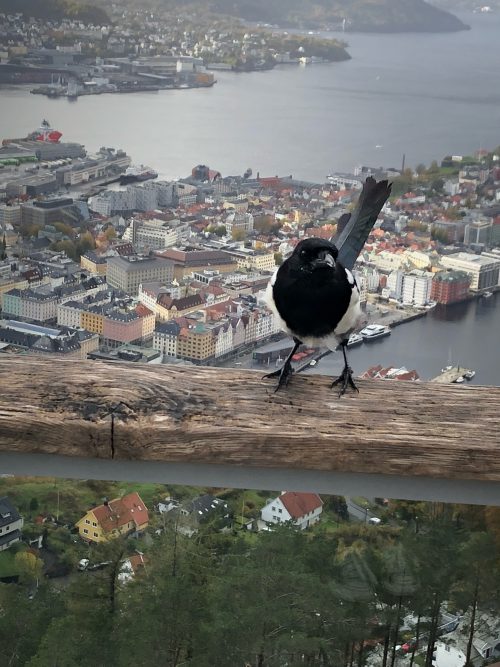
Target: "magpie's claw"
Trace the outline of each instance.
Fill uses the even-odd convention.
[[[359,390],[356,385],[353,379],[352,375],[353,371],[349,366],[345,366],[341,374],[337,379],[332,382],[331,388],[339,384],[341,385],[339,391],[339,398],[346,393],[348,387],[350,387],[355,391],[359,393]]]
[[[270,378],[279,377],[278,383],[275,389],[275,393],[276,392],[283,387],[287,385],[293,373],[293,369],[290,363],[285,363],[283,367],[271,373],[264,375],[262,379]]]

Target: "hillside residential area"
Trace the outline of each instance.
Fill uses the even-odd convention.
[[[32,15],[17,11],[4,11],[0,2],[0,83],[18,84],[36,84],[31,92],[52,97],[69,97],[105,93],[128,93],[213,86],[216,82],[215,73],[219,70],[238,72],[268,70],[279,64],[295,65],[346,60],[350,58],[344,42],[312,36],[300,36],[256,26],[250,29],[237,19],[187,10],[182,7],[157,9],[154,13],[146,8],[138,10],[111,5],[111,19],[105,12],[95,9],[94,16],[56,15],[38,16],[35,7]]]
[[[261,651],[270,665],[285,664],[297,648],[291,630],[300,634],[310,665],[328,655],[333,663],[335,656],[354,654],[363,666],[423,664],[424,655],[447,655],[458,666],[469,652],[472,665],[489,665],[500,652],[498,508],[320,495],[288,491],[264,492],[38,478],[0,477],[0,603],[17,615],[15,628],[10,614],[0,616],[2,664],[52,665],[54,654],[66,655],[64,664],[90,665],[169,664],[172,649],[198,665],[238,665],[241,652],[249,661]],[[126,629],[134,617],[137,636],[131,645]],[[259,631],[256,637],[243,632],[242,624]],[[76,628],[82,633],[80,642],[71,641]],[[257,638],[272,627],[276,629],[262,641]],[[30,635],[20,629],[30,618]],[[234,642],[222,647],[229,632]]]

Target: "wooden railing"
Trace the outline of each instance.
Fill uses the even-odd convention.
[[[231,369],[55,360],[40,356],[0,357],[0,473],[51,475],[80,478],[144,480],[205,486],[310,491],[500,505],[500,388],[386,381],[359,381],[360,394],[349,394],[339,399],[326,376],[296,375],[285,390],[274,393],[274,381],[262,380],[262,373]]]

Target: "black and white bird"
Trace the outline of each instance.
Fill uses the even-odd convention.
[[[344,394],[349,386],[357,391],[347,359],[346,348],[350,334],[356,329],[363,319],[360,303],[360,292],[352,271],[354,265],[382,208],[390,195],[391,185],[385,180],[377,182],[370,176],[364,184],[358,201],[353,213],[342,216],[338,225],[339,230],[334,242],[313,237],[300,241],[291,256],[279,267],[272,277],[266,289],[266,302],[278,319],[282,329],[294,338],[294,346],[282,368],[263,377],[279,377],[276,391],[287,384],[293,372],[291,360],[300,345],[327,347],[333,351],[341,343],[344,359],[344,368],[341,375],[331,385],[340,385],[339,395]]]

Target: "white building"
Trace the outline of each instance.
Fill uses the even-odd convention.
[[[364,267],[362,272],[366,279],[366,285],[368,292],[375,292],[378,290],[380,281],[380,275],[377,269],[372,267]]]
[[[161,182],[148,183],[141,185],[132,185],[123,190],[108,190],[89,199],[89,206],[91,210],[105,216],[109,216],[117,212],[125,211],[152,211],[162,207],[167,207],[172,205],[176,202],[178,187],[177,183]],[[195,190],[195,202],[196,200],[196,187]]]
[[[280,327],[275,316],[271,311],[265,310],[261,310],[258,315],[258,318],[256,323],[255,340],[260,340],[280,331]]]
[[[158,325],[154,331],[152,347],[165,355],[176,358],[177,356],[178,342],[178,338],[180,331],[179,325],[175,322],[166,322]]]
[[[321,499],[317,494],[309,493],[287,492],[287,491],[265,505],[261,512],[261,517],[263,521],[269,524],[277,524],[291,522],[296,526],[303,530],[319,521],[322,510],[323,503]]]
[[[393,253],[383,249],[381,252],[377,253],[373,251],[368,256],[368,261],[373,264],[378,269],[384,271],[389,271],[401,269],[407,262],[407,258],[402,253]]]
[[[18,316],[22,318],[42,323],[57,319],[57,306],[58,298],[54,293],[50,293],[28,289],[19,292],[18,299],[18,303],[15,309],[10,308],[11,301],[4,298],[4,310],[5,314]]]
[[[464,232],[464,242],[466,246],[475,245],[490,245],[493,229],[493,224],[492,220],[476,220],[466,224]]]
[[[368,281],[367,277],[363,273],[354,272],[355,279],[359,289],[360,295],[360,305],[366,304],[367,300],[368,286]]]
[[[229,322],[224,322],[218,329],[215,340],[215,358],[221,357],[229,353],[233,350],[233,328]]]
[[[419,251],[414,251],[408,250],[405,252],[405,256],[414,267],[421,270],[425,269],[429,267],[430,261],[429,257],[426,253]]]
[[[403,303],[407,305],[424,306],[429,302],[431,293],[433,273],[415,270],[410,273],[403,276],[402,297]]]
[[[127,240],[131,240],[134,246],[141,250],[147,248],[148,250],[155,249],[159,250],[181,244],[188,237],[190,232],[189,225],[178,220],[167,221],[156,219],[149,220],[133,220],[130,226],[131,230],[127,236]]]
[[[0,497],[0,551],[8,549],[12,544],[21,540],[21,532],[23,525],[23,519],[7,497]]]
[[[66,326],[74,328],[80,327],[81,321],[82,304],[75,301],[69,301],[65,303],[57,305],[57,324],[60,326]]]
[[[140,211],[152,211],[158,208],[158,196],[155,189],[147,186],[135,185],[129,187],[134,201],[133,209]]]
[[[230,235],[235,231],[240,230],[246,233],[253,230],[254,226],[254,219],[252,214],[248,213],[244,213],[232,212],[227,216],[225,223],[227,233]]]
[[[395,270],[390,273],[387,279],[387,288],[389,292],[390,297],[395,299],[399,301],[402,299],[403,289],[403,272],[400,270]]]
[[[460,252],[440,257],[440,262],[443,267],[464,271],[471,276],[471,283],[470,287],[471,291],[475,291],[486,290],[499,284],[500,264],[500,260],[486,255],[477,255],[470,253]]]

